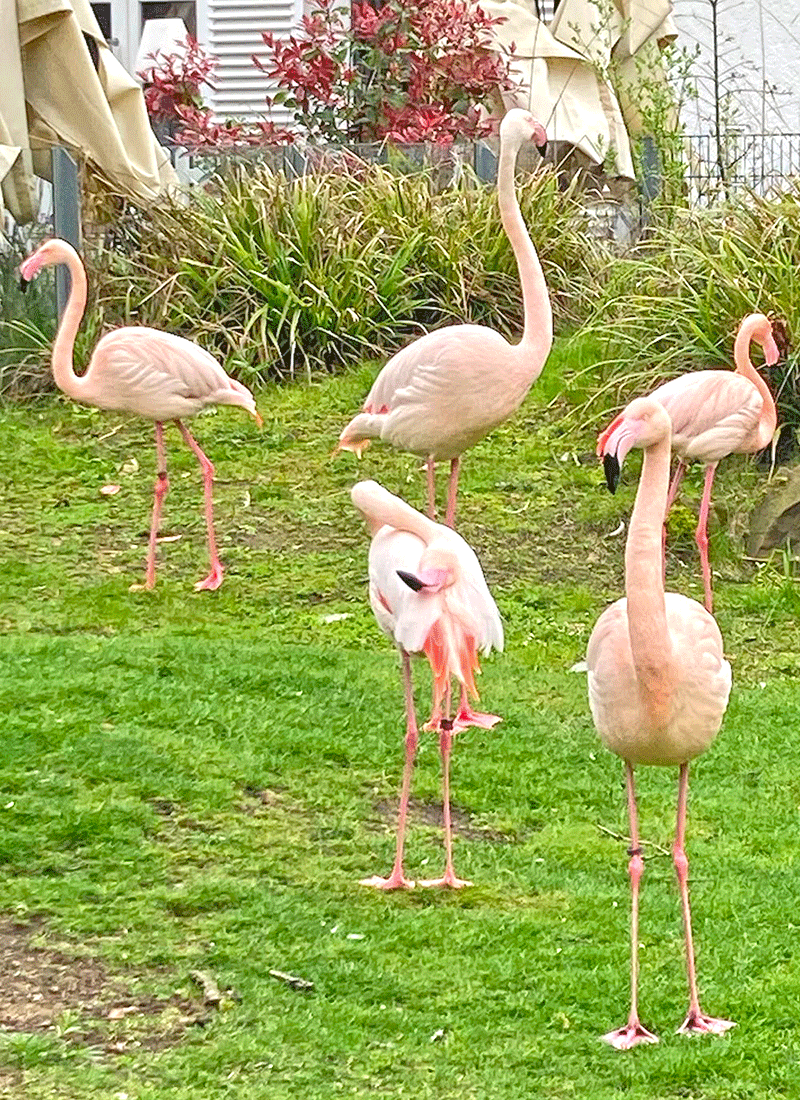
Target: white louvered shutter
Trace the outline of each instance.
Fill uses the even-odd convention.
[[[303,10],[303,0],[207,0],[207,48],[219,61],[214,77],[215,87],[207,97],[208,104],[218,117],[251,119],[265,116],[280,124],[289,120],[288,114],[279,106],[269,115],[266,97],[277,90],[262,72],[252,64],[253,53],[265,59],[268,53],[261,36],[263,31],[271,31],[281,38],[296,33]]]

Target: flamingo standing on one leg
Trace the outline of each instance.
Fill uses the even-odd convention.
[[[173,420],[202,467],[204,480],[205,511],[211,568],[208,576],[194,586],[197,590],[218,588],[223,581],[223,568],[217,552],[213,521],[213,466],[181,420],[211,405],[221,404],[242,406],[261,424],[251,391],[227,375],[219,363],[206,351],[189,340],[149,327],[121,327],[107,334],[98,342],[84,375],[76,376],[73,366],[74,341],[85,308],[87,288],[85,268],[73,246],[58,237],[43,243],[20,267],[22,289],[44,267],[63,262],[70,272],[71,290],[52,351],[52,369],[55,382],[63,392],[76,401],[105,409],[134,413],[154,421],[157,456],[157,474],[144,589],[155,587],[155,553],[162,503],[169,487],[163,438],[163,421]]]
[[[448,326],[427,334],[400,350],[382,368],[366,399],[362,410],[343,429],[336,450],[349,449],[359,455],[372,438],[381,438],[395,447],[426,457],[429,517],[435,518],[434,464],[448,459],[451,465],[446,522],[451,527],[454,523],[460,455],[513,414],[542,370],[552,344],[553,330],[552,311],[541,265],[522,218],[515,191],[514,174],[517,155],[524,142],[532,139],[543,153],[547,138],[543,127],[529,112],[512,108],[501,122],[497,189],[502,223],[517,260],[524,306],[524,328],[521,341],[515,346],[489,327],[467,324]]]
[[[618,1050],[659,1040],[640,1023],[637,998],[638,972],[638,893],[643,870],[634,787],[634,764],[675,765],[680,769],[676,837],[673,854],[681,895],[690,999],[688,1015],[678,1031],[724,1033],[733,1022],[707,1016],[701,1011],[697,989],[688,892],[688,862],[684,849],[689,761],[707,749],[720,728],[730,692],[731,670],[723,655],[722,639],[714,618],[697,601],[664,590],[662,563],[662,534],[670,471],[670,420],[663,406],[651,397],[634,400],[617,419],[613,430],[604,434],[603,454],[609,488],[614,491],[624,456],[634,445],[644,449],[644,464],[627,538],[625,558],[626,596],[603,612],[592,633],[587,650],[589,700],[594,722],[605,744],[625,760],[631,840],[629,871],[632,890],[631,951],[631,1005],[628,1024],[602,1037]]]
[[[462,887],[472,884],[456,877],[453,868],[449,789],[449,762],[454,734],[472,724],[490,730],[501,718],[473,711],[468,703],[468,692],[478,699],[473,674],[479,670],[478,653],[503,648],[503,632],[498,610],[486,584],[479,561],[467,543],[451,529],[430,520],[372,480],[354,485],[351,499],[365,519],[372,538],[369,555],[370,602],[380,628],[397,645],[401,655],[406,709],[405,763],[400,801],[395,862],[390,876],[364,879],[362,884],[386,890],[414,887],[403,872],[403,848],[411,779],[418,738],[409,655],[423,652],[430,662],[434,678],[434,706],[431,718],[424,728],[439,730],[443,775],[443,812],[447,868],[441,879],[420,882],[424,886]],[[450,677],[455,677],[461,684],[460,706],[455,719],[450,719]]]
[[[770,322],[764,314],[752,313],[741,321],[734,346],[735,371],[707,370],[686,373],[658,387],[650,395],[659,401],[669,413],[672,424],[672,449],[679,459],[669,490],[666,513],[670,511],[689,460],[700,460],[706,465],[705,482],[695,537],[700,554],[706,607],[710,613],[713,609],[711,573],[708,555],[707,523],[714,475],[720,459],[734,453],[755,453],[772,443],[777,423],[775,402],[768,386],[750,360],[749,347],[753,340],[762,347],[767,365],[774,365],[780,358]],[[619,421],[615,419],[605,433],[610,435]],[[597,447],[599,454],[605,439],[601,436]]]

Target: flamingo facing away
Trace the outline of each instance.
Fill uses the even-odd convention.
[[[775,402],[768,386],[750,360],[749,350],[752,340],[761,345],[767,365],[774,365],[779,357],[770,322],[764,314],[754,313],[742,319],[734,344],[735,371],[707,370],[686,373],[658,387],[651,394],[669,413],[672,424],[672,449],[679,459],[669,490],[666,512],[672,507],[689,460],[699,460],[706,465],[705,482],[695,537],[700,554],[707,611],[713,611],[713,598],[708,549],[707,524],[713,480],[719,460],[733,453],[756,453],[772,443],[777,423]],[[617,426],[615,420],[606,431],[610,434]],[[604,441],[602,435],[597,447],[600,454]]]
[[[217,553],[213,522],[213,466],[182,421],[212,404],[243,406],[261,425],[252,394],[245,386],[227,376],[220,364],[207,352],[189,340],[150,327],[121,327],[107,334],[98,342],[84,375],[76,376],[73,366],[74,341],[85,308],[87,286],[84,266],[76,251],[65,241],[56,237],[42,244],[19,268],[23,288],[44,267],[62,262],[70,270],[71,290],[51,354],[54,380],[62,391],[76,401],[104,409],[134,413],[154,421],[157,456],[157,471],[145,582],[144,589],[154,588],[156,543],[163,499],[169,488],[163,439],[163,421],[173,420],[203,469],[207,534],[211,568],[208,576],[195,585],[196,590],[218,588],[223,581],[223,568]]]
[[[403,848],[411,778],[418,739],[410,663],[411,654],[424,653],[430,663],[434,679],[434,703],[432,717],[423,729],[438,729],[443,772],[443,813],[447,867],[443,878],[419,883],[424,886],[462,887],[472,884],[456,877],[453,869],[449,787],[449,762],[454,734],[472,724],[490,730],[501,718],[471,710],[467,695],[477,696],[473,674],[479,670],[478,653],[503,648],[503,630],[498,611],[474,551],[454,530],[430,520],[372,480],[356,483],[351,492],[353,503],[363,515],[372,538],[369,554],[369,590],[371,606],[381,630],[396,643],[401,655],[406,711],[405,765],[402,783],[394,867],[388,879],[377,876],[363,880],[361,884],[388,890],[415,886],[403,873]],[[450,686],[452,676],[461,684],[460,705],[455,719],[450,718]]]
[[[467,324],[447,326],[420,337],[393,356],[379,373],[360,412],[344,427],[336,450],[353,450],[359,457],[371,438],[380,438],[397,448],[426,457],[429,515],[435,518],[435,462],[451,461],[446,523],[453,527],[460,456],[515,412],[542,370],[553,340],[552,310],[540,262],[522,218],[514,187],[514,171],[518,152],[525,142],[532,139],[543,153],[547,137],[541,124],[527,111],[512,108],[501,122],[497,188],[502,223],[515,254],[521,283],[524,309],[524,328],[521,341],[515,346],[489,327]]]
[[[606,746],[625,760],[631,843],[628,869],[632,890],[631,951],[631,1005],[628,1024],[602,1037],[618,1050],[659,1040],[640,1023],[638,1011],[638,895],[643,868],[634,785],[634,765],[679,766],[677,825],[673,856],[681,895],[690,1001],[680,1033],[724,1033],[734,1023],[705,1015],[699,1007],[688,892],[688,861],[684,850],[689,761],[707,749],[720,728],[730,692],[731,670],[723,655],[722,638],[713,616],[694,600],[664,590],[662,563],[662,534],[670,471],[670,419],[662,405],[651,396],[634,400],[616,420],[614,430],[604,435],[603,454],[609,488],[615,489],[624,455],[635,445],[645,450],[642,473],[628,533],[625,557],[626,597],[609,606],[596,623],[587,650],[589,701],[595,725]]]

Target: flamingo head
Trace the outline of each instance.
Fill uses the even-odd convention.
[[[765,363],[770,366],[775,365],[780,358],[780,354],[773,330],[773,325],[766,316],[760,315],[760,323],[753,332],[752,338],[756,340],[760,345],[763,351],[765,359]]]
[[[40,245],[38,249],[24,260],[20,266],[20,289],[24,292],[29,284],[42,268],[58,263],[64,263],[71,253],[77,256],[71,245],[59,238],[52,238]]]
[[[597,455],[602,457],[607,486],[612,493],[616,492],[622,465],[627,454],[634,447],[645,449],[671,436],[671,421],[667,412],[658,401],[650,397],[634,399],[598,438]]]
[[[460,575],[460,569],[457,554],[444,540],[434,540],[423,553],[416,574],[398,569],[397,573],[401,580],[413,590],[418,592],[424,590],[431,593],[436,593],[454,584]]]
[[[517,108],[513,108],[505,114],[500,126],[500,135],[501,141],[507,141],[513,144],[518,148],[526,141],[532,140],[540,154],[544,157],[547,147],[547,135],[544,127],[529,111]]]

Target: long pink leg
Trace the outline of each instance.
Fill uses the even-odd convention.
[[[711,494],[717,463],[713,463],[706,467],[705,481],[698,522],[695,536],[700,555],[705,594],[705,607],[711,613],[713,609],[713,599],[711,577],[711,572],[708,554],[708,545],[707,526]]]
[[[684,850],[688,787],[688,763],[683,763],[680,769],[676,837],[673,849],[673,859],[679,883],[686,945],[686,958],[690,1000],[689,1012],[677,1033],[704,1033],[723,1034],[736,1024],[732,1021],[709,1017],[702,1012],[700,1007],[697,987],[688,888],[688,874],[689,864]]]
[[[435,489],[435,461],[433,455],[429,455],[426,460],[426,471],[428,504],[428,515],[430,519],[435,520],[436,516]]]
[[[440,720],[440,752],[442,761],[443,783],[443,818],[446,859],[445,873],[443,877],[435,880],[421,880],[420,885],[426,887],[444,886],[455,889],[473,885],[471,881],[458,879],[454,871],[452,849],[452,829],[450,797],[449,766],[454,734],[454,722],[449,718],[450,710],[450,690],[448,686],[446,702],[446,712],[448,716]]]
[[[630,876],[632,895],[631,936],[631,1005],[627,1025],[603,1035],[602,1039],[619,1050],[627,1050],[641,1043],[657,1043],[659,1038],[643,1027],[640,1021],[638,1010],[638,914],[639,884],[644,868],[639,840],[637,811],[635,795],[633,766],[626,760],[627,794],[631,842],[628,872]]]
[[[175,422],[187,444],[195,454],[203,470],[204,484],[205,512],[209,553],[211,566],[209,574],[205,579],[195,584],[195,590],[216,590],[223,582],[223,567],[218,557],[213,521],[213,489],[214,467],[180,419]]]
[[[662,530],[662,562],[664,575],[666,570],[666,539],[667,535],[666,524],[667,519],[672,506],[677,496],[680,484],[687,469],[687,465],[683,460],[679,460],[669,488],[668,496],[665,509],[664,524]]]
[[[451,460],[451,464],[446,517],[446,525],[454,528],[455,513],[460,464],[460,458],[457,457]]]
[[[154,589],[156,573],[155,568],[156,545],[161,515],[163,500],[169,489],[169,482],[166,467],[166,458],[163,437],[163,426],[161,422],[155,422],[155,437],[157,456],[157,475],[154,488],[154,500],[148,549],[145,584],[141,586],[137,584],[131,586],[132,590],[142,589],[149,590]]]
[[[409,889],[414,887],[414,882],[406,878],[403,872],[403,858],[405,831],[412,773],[418,742],[418,731],[414,703],[409,654],[401,650],[402,657],[406,715],[405,759],[398,818],[396,852],[393,870],[388,878],[373,876],[359,881],[361,885],[374,887],[384,890]]]

